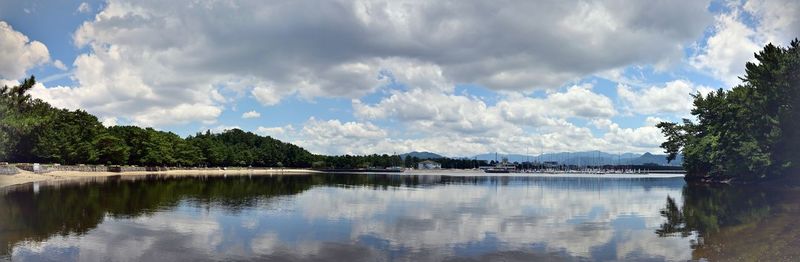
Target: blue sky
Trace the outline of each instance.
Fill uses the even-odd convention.
[[[41,82],[31,93],[57,107],[88,110],[108,125],[148,126],[186,136],[209,129],[217,132],[234,127],[296,143],[316,153],[341,154],[385,153],[424,150],[455,157],[495,151],[509,153],[599,150],[614,152],[657,152],[663,137],[652,124],[689,117],[690,94],[735,86],[752,54],[769,41],[783,46],[800,33],[800,4],[794,1],[683,1],[628,3],[613,1],[486,2],[474,1],[399,3],[395,1],[294,1],[274,6],[260,1],[0,1],[0,80],[9,85],[31,74]]]

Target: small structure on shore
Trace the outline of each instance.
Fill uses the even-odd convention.
[[[441,164],[437,162],[429,160],[424,160],[426,161],[419,162],[418,165],[418,169],[441,169]]]
[[[0,175],[13,175],[19,173],[19,172],[15,166],[10,165],[6,162],[0,162]]]

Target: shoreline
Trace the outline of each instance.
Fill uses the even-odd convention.
[[[0,189],[3,189],[26,184],[40,182],[64,182],[74,180],[79,180],[89,178],[126,177],[132,177],[150,175],[167,176],[184,176],[188,177],[195,176],[220,176],[233,175],[237,176],[252,175],[287,175],[316,174],[321,172],[315,170],[303,169],[294,169],[288,168],[286,169],[242,169],[220,170],[179,170],[157,171],[140,171],[118,172],[92,172],[70,171],[55,171],[37,174],[29,171],[19,170],[19,173],[14,175],[0,175]]]
[[[147,171],[105,172],[57,171],[37,174],[29,171],[21,170],[16,175],[0,175],[0,189],[8,189],[12,187],[33,183],[41,182],[48,183],[53,182],[57,183],[62,182],[79,181],[84,179],[118,177],[135,177],[149,175],[154,175],[168,177],[218,176],[273,175],[301,175],[330,173],[334,174],[338,172],[330,172],[308,169],[299,169],[288,168],[284,169],[237,169],[223,170],[211,169],[189,170]],[[684,177],[685,174],[662,174],[658,173],[640,174],[592,174],[570,173],[486,173],[482,171],[471,169],[441,169],[439,170],[407,170],[403,172],[342,172],[338,174],[370,174],[395,175],[442,176],[460,176],[475,177],[479,176],[496,177],[563,177],[586,178],[671,178]]]

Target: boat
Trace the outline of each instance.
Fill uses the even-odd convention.
[[[501,162],[498,162],[495,166],[484,169],[484,173],[511,173],[512,171],[516,172],[516,166],[514,165],[509,164],[508,159],[504,157]],[[496,152],[495,158],[497,159],[497,154]]]
[[[489,168],[484,170],[484,173],[508,173],[512,172],[508,169],[506,168],[502,168],[496,167],[498,168]]]

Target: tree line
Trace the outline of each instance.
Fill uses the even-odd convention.
[[[333,156],[313,154],[301,147],[272,138],[237,129],[227,130],[221,133],[203,132],[183,138],[174,133],[135,126],[117,126],[105,127],[94,115],[82,110],[58,109],[40,99],[33,99],[29,93],[37,81],[32,76],[15,87],[0,87],[0,161],[22,163],[93,164],[116,165],[206,167],[234,166],[245,167],[288,167],[336,169],[351,168],[415,167],[422,159],[410,157],[404,158],[397,155],[347,155]],[[486,162],[467,159],[435,159],[445,168],[471,168],[486,164]]]
[[[691,113],[697,120],[684,119],[682,124],[665,122],[657,125],[668,139],[662,145],[671,161],[681,152],[684,156],[684,168],[688,171],[687,179],[704,179],[752,181],[783,177],[800,171],[800,102],[800,42],[796,39],[787,47],[780,47],[769,44],[755,54],[756,62],[747,62],[745,75],[741,77],[742,83],[729,90],[720,89],[707,95],[695,95]]]

